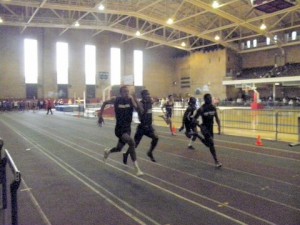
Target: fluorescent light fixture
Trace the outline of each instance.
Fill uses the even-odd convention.
[[[106,7],[102,4],[100,4],[98,8],[98,10],[103,11],[105,8]]]
[[[182,42],[181,45],[182,47],[186,47],[186,43],[184,42]]]
[[[136,31],[135,35],[136,33],[136,36],[141,36],[141,32],[140,31]]]
[[[174,20],[171,18],[170,17],[167,21],[167,25],[168,24],[170,25],[174,23]]]
[[[214,1],[213,0],[212,7],[216,9],[216,7],[217,9],[220,5],[218,1]]]
[[[260,27],[260,30],[265,30],[267,28],[265,24],[263,22]]]
[[[220,40],[220,36],[218,35],[217,35],[213,38],[217,41]]]
[[[75,27],[79,27],[80,25],[78,21],[76,21],[74,25]]]

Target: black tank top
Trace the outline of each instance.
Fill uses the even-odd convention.
[[[188,106],[187,110],[188,112],[186,119],[190,122],[192,121],[195,115],[194,116],[196,109],[196,107],[194,106]]]
[[[133,105],[131,99],[126,99],[122,97],[117,97],[115,101],[114,105],[116,120],[116,125],[117,127],[121,127],[130,126],[132,121],[133,107]]]
[[[146,102],[142,100],[141,102],[143,105],[143,110],[144,110],[143,114],[139,115],[140,121],[142,126],[151,126],[152,124],[152,102]]]
[[[172,113],[172,110],[174,105],[173,101],[172,103],[168,101],[167,102],[165,105],[165,108],[167,113]]]
[[[212,126],[214,123],[214,116],[216,115],[217,111],[215,106],[211,104],[203,104],[200,109],[201,110],[201,114],[200,114],[202,117],[202,123],[207,126]]]

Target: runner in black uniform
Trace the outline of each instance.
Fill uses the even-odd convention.
[[[170,130],[172,135],[176,135],[175,134],[173,131],[172,120],[171,120],[174,107],[174,102],[173,97],[174,96],[170,95],[169,94],[167,102],[162,106],[162,110],[165,115],[161,116],[169,126]],[[165,112],[164,110],[165,108]]]
[[[202,124],[200,125],[199,126],[204,137],[204,140],[200,140],[209,148],[215,162],[216,167],[218,168],[222,166],[222,164],[218,161],[214,144],[213,135],[214,137],[213,131],[213,127],[214,119],[215,117],[218,127],[218,132],[220,135],[221,131],[220,121],[219,119],[216,108],[212,103],[212,98],[210,94],[205,94],[204,97],[204,104],[198,109],[194,119],[196,121],[200,115],[202,118]]]
[[[190,139],[190,141],[188,145],[188,149],[192,149],[193,150],[194,148],[192,144],[196,139],[197,137],[200,138],[200,137],[197,132],[196,124],[194,121],[194,115],[196,111],[196,100],[194,97],[190,97],[189,99],[188,106],[183,116],[182,125],[179,131],[182,131],[184,128],[186,137]]]
[[[107,104],[114,104],[115,114],[116,119],[115,134],[119,139],[116,147],[109,149],[105,149],[104,154],[104,160],[108,159],[109,154],[115,152],[120,152],[127,143],[129,146],[128,150],[127,150],[130,155],[136,169],[138,176],[144,175],[143,174],[138,165],[136,156],[135,147],[135,143],[131,136],[131,126],[133,110],[135,108],[138,112],[143,109],[138,107],[136,100],[131,96],[129,95],[129,91],[127,86],[122,86],[120,89],[121,96],[105,101],[102,105],[100,110],[98,114],[98,122],[101,127],[104,121],[102,115],[104,109]]]
[[[139,113],[140,124],[138,125],[135,136],[134,137],[135,145],[136,149],[144,135],[152,139],[150,148],[148,152],[147,151],[147,156],[152,160],[150,161],[156,162],[156,161],[153,155],[153,151],[156,146],[158,142],[158,137],[152,125],[152,105],[153,103],[148,90],[143,90],[141,93],[142,99],[139,104],[142,109],[143,109],[143,113]],[[123,154],[123,163],[127,165],[128,150],[127,152]]]

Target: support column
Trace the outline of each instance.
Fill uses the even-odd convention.
[[[273,87],[273,103],[275,101],[276,95],[276,86],[274,82]]]

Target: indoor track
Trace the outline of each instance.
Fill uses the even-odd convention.
[[[216,135],[216,147],[218,156],[223,165],[222,169],[215,169],[209,150],[199,142],[194,146],[197,150],[186,150],[188,140],[180,133],[172,137],[166,128],[156,127],[160,140],[154,154],[158,163],[151,162],[146,155],[151,140],[145,136],[137,150],[139,164],[145,175],[141,177],[136,177],[131,160],[127,166],[122,164],[122,153],[111,154],[105,164],[103,160],[103,150],[116,144],[117,140],[114,134],[114,121],[107,120],[103,128],[98,126],[95,118],[85,119],[54,112],[54,115],[46,115],[45,111],[31,112],[0,113],[0,135],[5,143],[3,148],[9,151],[22,174],[22,183],[18,191],[19,211],[19,224],[24,225],[133,225],[137,224],[172,225],[203,225],[256,224],[260,225],[269,224],[300,225],[300,147],[289,147],[287,143],[263,140],[264,147],[257,147],[254,139],[220,135]],[[0,214],[2,224],[10,224],[9,208]],[[132,125],[132,132],[134,135],[136,125]]]

